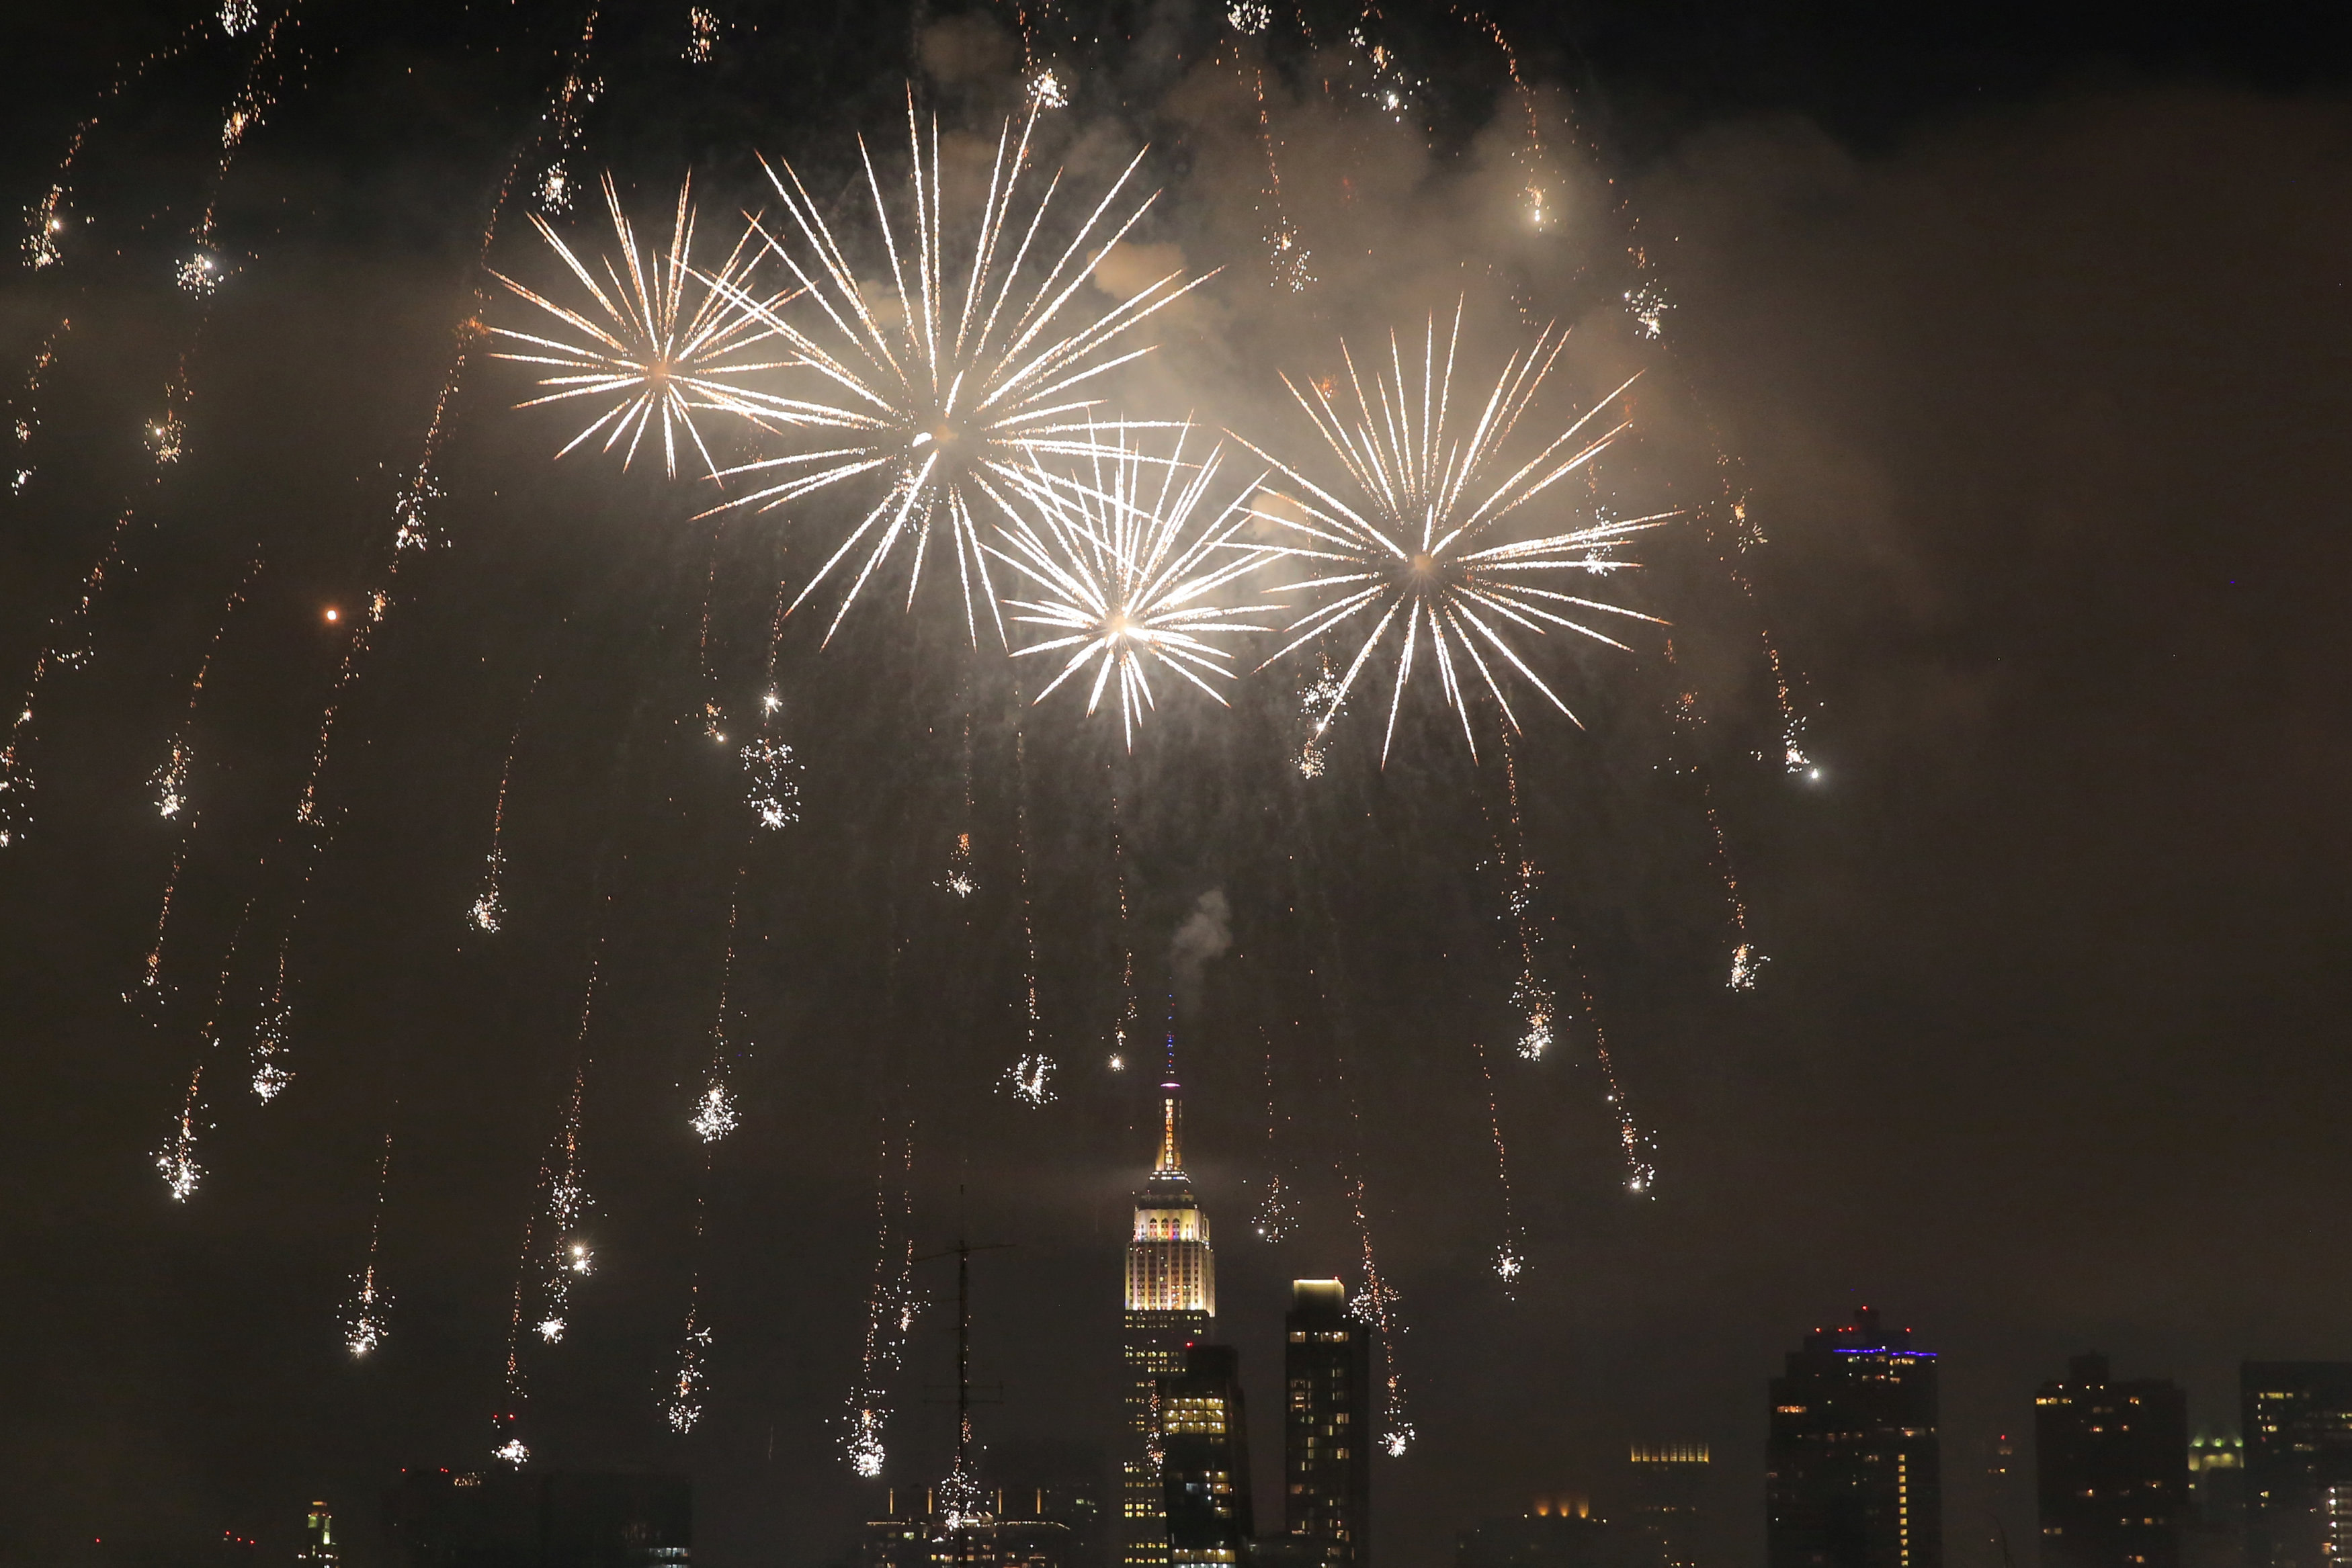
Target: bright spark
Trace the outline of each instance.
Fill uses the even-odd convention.
[[[982,604],[1003,634],[974,511],[983,498],[1010,513],[1003,488],[1045,455],[1090,456],[1095,447],[1086,418],[1099,378],[1150,350],[1124,347],[1131,331],[1196,284],[1173,272],[1100,312],[1072,305],[1099,259],[1139,222],[1152,198],[1110,216],[1143,156],[1139,152],[1048,264],[1037,245],[1060,175],[1030,204],[1020,190],[1038,106],[1021,127],[1003,126],[976,231],[965,241],[970,256],[950,262],[938,129],[924,136],[908,97],[912,222],[895,225],[870,153],[859,143],[887,281],[862,281],[793,165],[769,166],[769,176],[792,221],[791,233],[758,231],[814,309],[803,326],[727,283],[721,289],[781,339],[821,384],[806,398],[764,395],[757,400],[765,422],[822,434],[835,444],[743,465],[724,473],[774,481],[730,504],[771,510],[832,486],[875,475],[886,488],[792,603],[794,610],[855,554],[863,556],[826,634],[829,639],[866,586],[904,542],[912,545],[906,595],[910,605],[936,528],[952,539],[973,643]]]
[[[778,368],[782,361],[757,358],[770,333],[761,316],[781,300],[750,301],[738,287],[751,267],[748,231],[717,275],[705,275],[691,265],[694,222],[689,183],[680,187],[671,244],[666,254],[641,249],[609,176],[603,183],[621,256],[604,257],[601,280],[544,218],[533,214],[531,222],[590,294],[601,317],[564,307],[498,273],[499,281],[572,329],[562,340],[495,326],[491,331],[523,347],[493,356],[551,369],[538,384],[551,391],[518,407],[590,398],[603,412],[557,454],[560,458],[603,433],[604,452],[625,443],[625,470],[648,432],[658,424],[667,473],[676,476],[678,437],[683,433],[713,475],[719,471],[693,419],[697,411],[750,412],[739,377]]]
[[[765,739],[742,747],[740,756],[751,778],[747,800],[762,829],[778,830],[798,821],[799,795],[798,767],[789,744]]]
[[[530,1449],[519,1438],[511,1438],[493,1449],[493,1457],[519,1469],[528,1462]]]
[[[1749,944],[1742,943],[1736,949],[1731,960],[1728,987],[1735,991],[1750,991],[1755,988],[1760,977],[1760,967],[1770,960]]]
[[[1008,1092],[1017,1100],[1034,1108],[1041,1107],[1053,1102],[1056,1097],[1050,1085],[1050,1078],[1055,1065],[1051,1058],[1041,1053],[1024,1054],[1005,1073],[1003,1081]]]
[[[1524,1270],[1524,1260],[1520,1254],[1507,1241],[1498,1248],[1494,1267],[1498,1277],[1507,1282],[1517,1281]]]
[[[1205,524],[1194,523],[1219,467],[1221,448],[1195,465],[1183,462],[1184,430],[1165,460],[1145,455],[1126,426],[1090,432],[1097,450],[1076,475],[1015,475],[1012,480],[1025,504],[987,551],[1028,580],[1038,598],[1006,600],[1014,622],[1060,633],[1016,650],[1015,657],[1066,651],[1066,663],[1033,701],[1039,704],[1073,676],[1094,666],[1087,713],[1095,713],[1114,676],[1127,745],[1131,751],[1136,724],[1156,705],[1150,676],[1154,666],[1194,685],[1223,706],[1211,679],[1230,678],[1229,653],[1209,638],[1266,628],[1233,617],[1271,611],[1265,604],[1230,609],[1204,601],[1217,590],[1261,564],[1265,551],[1231,542],[1253,517],[1243,496]],[[1180,487],[1177,474],[1189,466],[1192,475]]]
[[[1393,333],[1391,368],[1375,371],[1370,395],[1342,343],[1358,416],[1349,426],[1321,383],[1305,392],[1284,377],[1347,476],[1338,490],[1323,487],[1294,466],[1268,458],[1297,488],[1286,506],[1255,514],[1302,538],[1298,544],[1256,548],[1317,564],[1319,574],[1282,591],[1325,592],[1324,601],[1284,630],[1292,639],[1276,659],[1349,622],[1376,617],[1341,681],[1334,713],[1392,627],[1401,642],[1382,756],[1385,764],[1421,643],[1427,640],[1446,700],[1459,716],[1475,758],[1470,675],[1474,670],[1514,730],[1519,727],[1491,659],[1516,672],[1574,722],[1576,716],[1502,634],[1501,622],[1541,635],[1555,626],[1622,650],[1626,645],[1586,624],[1592,612],[1660,623],[1656,617],[1535,585],[1532,574],[1576,571],[1597,577],[1634,565],[1616,554],[1632,535],[1661,524],[1673,514],[1600,523],[1530,539],[1487,543],[1500,523],[1603,451],[1624,424],[1577,443],[1585,429],[1632,382],[1627,382],[1517,467],[1496,480],[1497,453],[1524,415],[1567,339],[1548,329],[1508,360],[1465,442],[1446,430],[1461,318],[1458,310],[1441,365],[1430,320],[1418,389],[1412,386]]]
[[[696,1103],[697,1109],[688,1124],[705,1143],[714,1143],[733,1131],[740,1124],[740,1114],[733,1100],[723,1084],[713,1082]]]

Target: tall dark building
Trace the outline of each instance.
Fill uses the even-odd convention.
[[[2035,1400],[2037,1500],[2042,1568],[2181,1568],[2188,1511],[2189,1441],[2185,1392],[2165,1379],[2111,1383],[2106,1357],[2085,1354],[2073,1359],[2067,1378],[2042,1385]]]
[[[1206,1341],[1216,1309],[1209,1221],[1198,1204],[1182,1165],[1181,1144],[1181,1090],[1174,1078],[1171,1045],[1169,1078],[1163,1084],[1163,1129],[1156,1164],[1144,1190],[1136,1197],[1131,1240],[1127,1249],[1123,1334],[1125,1364],[1129,1381],[1128,1415],[1135,1443],[1121,1466],[1120,1568],[1166,1568],[1169,1562],[1161,1477],[1148,1449],[1157,1434],[1157,1381],[1183,1371],[1186,1346]]]
[[[1171,1568],[1224,1568],[1244,1562],[1255,1528],[1245,1412],[1236,1352],[1229,1346],[1202,1345],[1188,1348],[1183,1373],[1160,1378],[1157,1386],[1166,1531]]]
[[[1702,1444],[1677,1444],[1658,1446],[1633,1445],[1628,1457],[1633,1475],[1633,1505],[1629,1523],[1643,1568],[1698,1568],[1698,1526],[1710,1469],[1709,1449]]]
[[[690,1562],[692,1484],[682,1477],[556,1472],[410,1470],[386,1499],[385,1522],[406,1568],[656,1568]]]
[[[1908,1330],[1885,1330],[1873,1309],[1863,1307],[1848,1327],[1812,1331],[1802,1349],[1788,1354],[1784,1375],[1771,1381],[1767,1487],[1769,1568],[1942,1568],[1937,1367],[1934,1354],[1911,1347]]]
[[[2248,1568],[2342,1568],[2352,1557],[2352,1362],[2248,1362],[2242,1364],[2242,1405]]]
[[[1326,1568],[1368,1568],[1370,1463],[1373,1437],[1370,1340],[1366,1328],[1348,1313],[1345,1285],[1338,1280],[1294,1281],[1291,1310],[1286,1314],[1285,1521],[1286,1534],[1309,1543],[1313,1561]]]

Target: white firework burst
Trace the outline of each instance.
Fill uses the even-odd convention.
[[[788,361],[763,358],[771,334],[761,316],[780,300],[751,301],[738,287],[755,258],[748,230],[717,274],[702,274],[691,263],[695,220],[688,181],[679,190],[671,244],[666,253],[641,247],[609,175],[604,184],[620,257],[604,257],[601,280],[544,218],[531,214],[533,225],[592,296],[597,314],[572,309],[493,271],[501,283],[572,329],[568,339],[549,338],[499,326],[490,332],[521,346],[492,356],[549,369],[538,384],[550,391],[519,408],[586,398],[602,412],[557,454],[561,457],[603,433],[604,452],[623,444],[625,470],[649,432],[658,425],[666,472],[675,477],[679,434],[686,436],[709,473],[719,472],[694,419],[698,411],[748,412],[744,376],[778,369]]]
[[[1664,523],[1672,514],[1597,523],[1534,538],[1496,541],[1499,526],[1556,483],[1588,465],[1625,426],[1622,423],[1589,438],[1584,430],[1633,382],[1629,380],[1517,466],[1502,474],[1499,455],[1537,393],[1567,339],[1549,329],[1511,356],[1465,438],[1449,431],[1450,399],[1461,326],[1459,308],[1441,361],[1431,319],[1417,387],[1392,333],[1391,367],[1374,370],[1370,392],[1342,343],[1355,413],[1336,407],[1328,381],[1304,390],[1284,378],[1337,459],[1344,479],[1327,488],[1287,463],[1267,458],[1296,488],[1260,516],[1299,542],[1260,548],[1307,562],[1314,574],[1283,591],[1318,593],[1322,601],[1286,628],[1282,656],[1338,628],[1372,620],[1328,709],[1333,716],[1392,628],[1401,641],[1382,754],[1385,765],[1404,694],[1424,641],[1475,756],[1470,710],[1473,672],[1515,729],[1518,723],[1499,679],[1515,671],[1572,720],[1576,716],[1502,633],[1566,630],[1623,650],[1591,622],[1600,615],[1664,623],[1641,612],[1538,585],[1567,572],[1599,577],[1633,566],[1617,552],[1637,533]]]
[[[1196,465],[1182,460],[1187,430],[1180,430],[1168,458],[1150,457],[1139,448],[1133,427],[1117,426],[1089,433],[1097,450],[1075,474],[1016,475],[1013,482],[1024,504],[987,550],[1028,580],[1034,598],[1007,598],[1014,623],[1045,629],[1047,638],[1016,650],[1015,657],[1066,652],[1066,664],[1033,701],[1038,703],[1091,665],[1094,673],[1086,712],[1094,714],[1114,679],[1127,745],[1131,751],[1136,725],[1157,704],[1150,678],[1154,667],[1181,678],[1223,705],[1211,680],[1230,678],[1229,653],[1213,638],[1267,629],[1255,622],[1234,618],[1272,611],[1270,604],[1228,609],[1208,601],[1218,590],[1261,564],[1266,552],[1232,541],[1252,519],[1246,489],[1212,519],[1199,521],[1223,452],[1215,447]]]
[[[1023,1055],[1003,1075],[1003,1086],[1015,1099],[1034,1109],[1052,1103],[1056,1097],[1049,1082],[1056,1063],[1047,1055],[1034,1052]]]
[[[763,739],[743,747],[739,754],[752,779],[746,798],[762,829],[778,830],[798,821],[799,791],[798,768],[792,747],[785,743]]]
[[[911,604],[935,531],[945,530],[957,559],[969,632],[976,645],[982,604],[1003,634],[975,513],[983,501],[1009,511],[1003,487],[1045,455],[1085,455],[1093,450],[1086,417],[1106,374],[1150,350],[1130,343],[1133,329],[1195,286],[1173,271],[1108,309],[1073,304],[1100,260],[1145,214],[1150,196],[1114,212],[1143,156],[1139,152],[1060,246],[1040,243],[1061,177],[1057,173],[1032,204],[1021,189],[1039,105],[1020,126],[1003,125],[975,230],[950,245],[937,125],[926,138],[908,96],[912,219],[898,218],[861,138],[860,151],[886,280],[864,281],[790,162],[768,169],[792,225],[760,234],[807,301],[803,324],[731,284],[722,289],[785,343],[816,383],[805,397],[764,395],[757,400],[765,423],[817,434],[822,444],[728,469],[762,486],[729,505],[774,509],[840,483],[878,481],[882,493],[793,601],[794,609],[854,556],[863,556],[826,634],[828,638],[883,564],[908,544],[908,601]]]

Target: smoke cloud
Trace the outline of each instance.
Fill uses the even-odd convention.
[[[1213,889],[1202,894],[1190,914],[1172,936],[1170,948],[1170,967],[1172,984],[1181,1006],[1189,1009],[1196,1003],[1205,965],[1232,947],[1231,906],[1222,889]]]

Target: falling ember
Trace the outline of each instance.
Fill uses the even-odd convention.
[[[214,257],[208,255],[199,254],[180,263],[175,271],[175,280],[182,289],[193,295],[203,297],[211,294],[221,281],[222,270]]]
[[[235,37],[253,28],[258,22],[258,0],[223,0],[218,15],[221,26],[227,36]]]
[[[278,1097],[292,1082],[294,1075],[282,1061],[290,1051],[292,1009],[287,998],[284,955],[281,949],[278,988],[256,1029],[251,1054],[251,1089],[265,1105]]]
[[[701,1387],[705,1378],[702,1357],[711,1343],[710,1331],[689,1324],[680,1353],[679,1363],[664,1404],[665,1417],[672,1430],[681,1436],[692,1430],[702,1414]]]
[[[1198,284],[1173,271],[1091,319],[1074,321],[1072,304],[1099,257],[1121,241],[1152,204],[1150,197],[1113,214],[1144,154],[1138,152],[1053,258],[1030,267],[1031,241],[1045,221],[1059,176],[1024,215],[1014,213],[1039,107],[1034,103],[1016,140],[1012,121],[1003,127],[961,288],[940,262],[946,238],[937,130],[926,143],[909,90],[908,104],[914,214],[911,234],[893,220],[871,160],[860,152],[891,287],[859,282],[814,198],[789,162],[767,171],[800,244],[760,229],[769,249],[822,317],[803,326],[728,285],[720,289],[780,339],[820,385],[806,398],[761,394],[754,402],[763,423],[823,434],[824,447],[745,464],[724,473],[775,481],[727,504],[772,510],[835,485],[867,476],[882,481],[882,494],[798,594],[795,609],[854,554],[863,554],[825,635],[829,638],[878,570],[906,549],[910,604],[936,529],[957,559],[969,637],[978,644],[977,616],[984,607],[1002,635],[975,506],[1010,511],[1002,488],[1047,456],[1088,456],[1097,449],[1084,419],[1104,375],[1150,350],[1125,346],[1136,328]]]
[[[1230,26],[1242,35],[1253,36],[1265,32],[1273,20],[1271,6],[1263,0],[1235,0],[1227,8],[1226,18]]]
[[[1654,280],[1645,280],[1633,289],[1626,292],[1623,298],[1640,337],[1646,340],[1657,340],[1662,334],[1664,314],[1674,308],[1666,299],[1662,287]]]
[[[1761,967],[1769,961],[1768,956],[1756,950],[1752,945],[1744,943],[1737,947],[1731,960],[1728,987],[1735,991],[1752,991],[1757,986]]]
[[[184,1202],[192,1196],[205,1172],[194,1157],[195,1132],[194,1118],[199,1108],[198,1096],[202,1072],[200,1066],[192,1075],[182,1110],[174,1120],[173,1135],[165,1146],[155,1155],[153,1164],[164,1179],[173,1202]]]
[[[192,749],[186,741],[175,740],[172,746],[168,761],[150,779],[150,787],[157,791],[156,803],[160,814],[167,819],[177,816],[188,804],[189,776],[193,759]]]
[[[387,1333],[386,1315],[392,1299],[377,1288],[372,1265],[354,1278],[355,1295],[346,1313],[344,1342],[347,1349],[353,1357],[363,1357],[383,1344]]]
[[[1288,1236],[1290,1225],[1290,1214],[1279,1176],[1269,1176],[1265,1195],[1253,1219],[1254,1233],[1261,1239],[1270,1244],[1279,1244]]]
[[[529,1461],[530,1450],[520,1438],[510,1438],[492,1450],[492,1457],[520,1469]]]
[[[560,1343],[568,1325],[562,1317],[549,1316],[534,1326],[542,1341],[550,1343]]]
[[[1003,1079],[1004,1086],[1013,1098],[1032,1107],[1041,1107],[1053,1102],[1056,1097],[1050,1085],[1050,1077],[1055,1066],[1051,1058],[1041,1053],[1031,1053],[1022,1056],[1017,1062],[1006,1070]]]
[[[1413,1424],[1408,1421],[1400,1421],[1390,1426],[1381,1435],[1380,1440],[1382,1450],[1391,1458],[1400,1458],[1404,1456],[1417,1433]]]
[[[176,413],[167,413],[163,417],[149,423],[146,428],[146,443],[156,462],[163,464],[176,463],[184,454],[185,431],[184,423]]]
[[[958,834],[950,853],[950,872],[939,885],[960,898],[970,898],[978,889],[978,884],[972,874],[971,836],[969,831]]]
[[[1043,108],[1056,109],[1066,107],[1069,100],[1068,86],[1059,73],[1048,69],[1039,72],[1032,80],[1029,87],[1029,97],[1034,103]]]
[[[1507,1242],[1498,1247],[1494,1265],[1496,1275],[1506,1282],[1516,1282],[1523,1270],[1523,1258]]]
[[[735,1130],[740,1120],[734,1102],[722,1083],[713,1082],[696,1103],[696,1113],[688,1123],[692,1129],[705,1144],[717,1142]]]
[[[688,11],[688,36],[683,57],[688,64],[702,65],[710,63],[722,28],[719,17],[707,7],[697,5]]]
[[[852,1429],[846,1446],[853,1472],[862,1478],[872,1479],[881,1475],[887,1453],[881,1439],[881,1416],[877,1411],[859,1409],[852,1413]]]
[[[1623,651],[1625,645],[1587,623],[1600,614],[1655,622],[1656,617],[1537,585],[1535,574],[1577,573],[1597,578],[1634,565],[1616,554],[1634,534],[1661,525],[1670,514],[1600,523],[1534,539],[1485,543],[1504,519],[1594,460],[1626,426],[1622,423],[1578,444],[1582,432],[1632,384],[1630,379],[1498,482],[1491,476],[1503,444],[1532,402],[1567,340],[1549,328],[1507,361],[1466,442],[1450,436],[1446,427],[1461,322],[1458,308],[1444,359],[1438,359],[1431,319],[1417,388],[1410,382],[1396,338],[1385,373],[1376,366],[1371,396],[1342,343],[1358,410],[1345,417],[1320,383],[1308,392],[1284,379],[1346,475],[1347,500],[1276,458],[1267,458],[1296,487],[1286,505],[1254,513],[1301,541],[1261,549],[1302,561],[1317,575],[1275,591],[1324,591],[1323,601],[1284,630],[1292,640],[1272,657],[1281,657],[1349,622],[1372,622],[1339,685],[1343,699],[1393,627],[1401,643],[1381,758],[1387,760],[1403,696],[1424,637],[1444,692],[1475,757],[1470,711],[1474,674],[1494,698],[1508,729],[1518,726],[1491,657],[1534,686],[1573,723],[1576,716],[1497,629],[1504,623],[1538,634],[1559,628]]]
[[[747,800],[762,829],[778,830],[799,821],[799,767],[790,745],[768,738],[743,747],[739,756],[751,777]]]

